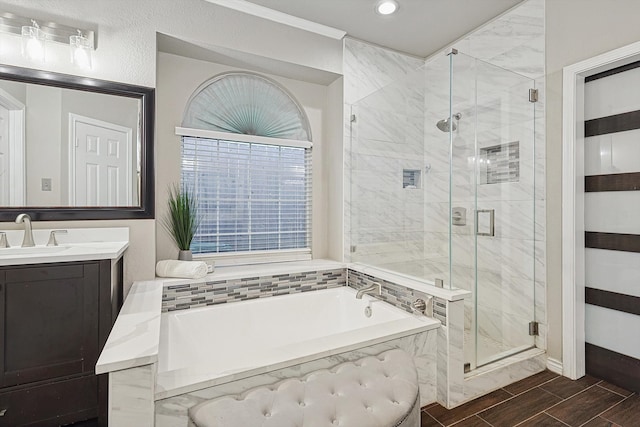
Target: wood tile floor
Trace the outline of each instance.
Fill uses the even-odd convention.
[[[450,410],[436,403],[423,408],[421,426],[426,427],[454,426],[459,427],[530,427],[535,426],[558,427],[640,427],[640,396],[611,384],[589,376],[573,381],[548,371],[544,371],[531,377],[497,390],[487,395]]]

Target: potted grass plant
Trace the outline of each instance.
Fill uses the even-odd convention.
[[[162,222],[165,228],[168,232],[179,249],[178,260],[192,260],[191,243],[200,223],[197,213],[197,201],[191,189],[183,185],[175,185],[169,188],[168,211]]]

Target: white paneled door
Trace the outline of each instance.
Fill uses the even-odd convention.
[[[132,201],[132,129],[115,124],[76,115],[70,113],[70,189],[69,193],[70,205],[77,206],[132,206]]]

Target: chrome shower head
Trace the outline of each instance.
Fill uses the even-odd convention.
[[[448,132],[457,130],[457,124],[455,123],[461,119],[461,113],[457,113],[452,116],[455,120],[456,122],[450,123],[450,122],[449,118],[438,121],[436,125],[438,129],[439,129],[444,132]]]

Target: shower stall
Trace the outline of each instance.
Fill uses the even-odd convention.
[[[352,105],[350,145],[348,149],[348,192],[347,217],[348,257],[350,261],[370,265],[444,286],[469,290],[473,296],[465,301],[464,367],[472,370],[534,347],[535,321],[535,147],[535,85],[531,79],[452,50],[451,54],[439,56],[426,62],[424,66]]]

